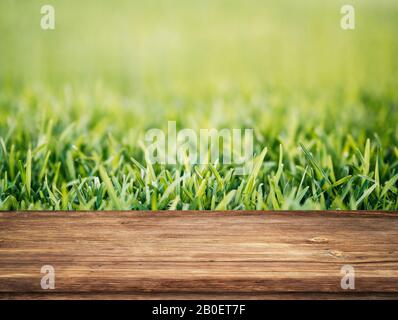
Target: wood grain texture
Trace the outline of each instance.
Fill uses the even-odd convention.
[[[398,214],[393,212],[77,212],[0,212],[0,298],[8,299],[31,298],[37,299],[92,298],[104,299],[119,298],[147,299],[204,298],[250,299],[277,298],[398,298]],[[55,269],[55,290],[42,290],[40,284],[41,275],[40,270],[43,265],[52,265]],[[341,267],[348,264],[355,268],[355,290],[342,290],[340,284],[342,276]]]

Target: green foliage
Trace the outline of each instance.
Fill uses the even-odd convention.
[[[342,31],[339,26],[341,1],[258,1],[254,0],[202,1],[119,1],[115,4],[95,1],[53,1],[56,9],[56,30],[47,33],[39,28],[41,1],[2,0],[0,6],[0,210],[216,210],[321,209],[398,210],[398,44],[398,6],[395,0],[355,1],[358,23],[355,31]],[[253,169],[247,176],[234,175],[235,166],[217,163],[206,165],[152,165],[146,161],[145,149],[142,143],[145,132],[151,128],[167,129],[167,121],[176,121],[178,128],[253,128],[255,135]]]

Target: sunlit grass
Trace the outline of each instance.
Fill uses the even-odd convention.
[[[208,210],[319,209],[398,210],[398,204],[398,42],[398,5],[393,1],[356,1],[358,22],[356,31],[344,32],[339,28],[339,9],[342,1],[271,1],[118,1],[118,6],[92,1],[54,1],[57,14],[57,30],[47,33],[39,29],[40,1],[3,1],[0,5],[0,166],[0,210],[106,210],[110,209],[155,210]],[[187,128],[253,128],[255,158],[252,171],[246,176],[234,175],[234,167],[217,163],[209,165],[152,165],[146,161],[141,143],[147,130],[153,128],[167,129],[167,121],[176,121],[178,129]]]

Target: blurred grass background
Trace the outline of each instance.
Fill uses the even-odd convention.
[[[1,0],[0,6],[0,133],[3,143],[0,165],[3,184],[0,197],[4,208],[59,208],[58,198],[64,200],[66,209],[80,208],[82,200],[77,197],[64,199],[79,179],[99,176],[98,165],[105,165],[110,176],[120,180],[130,164],[127,160],[132,156],[145,165],[138,142],[145,130],[155,127],[166,128],[168,120],[177,120],[179,127],[201,128],[246,127],[254,128],[256,133],[256,154],[268,146],[265,166],[255,186],[261,189],[262,201],[259,206],[260,192],[242,208],[291,208],[290,203],[284,204],[284,196],[298,187],[308,162],[298,144],[306,145],[329,176],[334,169],[337,173],[334,181],[349,176],[358,178],[350,186],[350,191],[341,199],[339,190],[320,196],[323,182],[310,175],[303,181],[311,188],[293,207],[304,205],[307,199],[313,201],[310,208],[396,208],[396,179],[382,199],[370,193],[369,203],[357,202],[376,183],[375,164],[379,160],[379,188],[397,175],[398,32],[398,3],[393,0],[354,0],[349,2],[356,8],[356,30],[344,32],[340,27],[340,8],[346,1],[284,0],[276,1],[240,0],[194,1],[166,0],[98,2],[93,0],[43,1]],[[215,199],[200,207],[184,195],[178,195],[177,208],[214,208],[228,193],[247,181],[243,178],[220,188],[208,185]],[[151,208],[155,197],[160,198],[169,182],[138,195],[140,188],[133,180],[129,194],[134,196],[140,205],[130,203],[123,208]],[[43,31],[40,27],[40,7],[45,4],[54,5],[56,13],[56,31]],[[364,163],[357,151],[364,153],[367,138],[371,140],[372,170],[366,172],[365,187],[363,179]],[[284,147],[284,178],[275,185],[267,181],[276,175],[280,156],[279,143]],[[27,180],[21,174],[27,167],[29,149],[33,151],[31,192],[27,193]],[[104,190],[105,203],[87,206],[94,209],[112,208],[116,205]],[[45,178],[52,187],[54,200],[46,200],[48,190],[42,186]],[[270,195],[276,187],[281,189],[282,197],[273,202]],[[21,166],[9,163],[12,146],[14,156]],[[223,178],[227,176],[228,168],[218,168]],[[229,208],[241,208],[237,199]],[[176,200],[176,192],[172,191],[169,201]],[[170,172],[173,179],[178,170],[174,168]],[[160,179],[163,169],[156,169]]]
[[[267,86],[299,90],[325,88],[352,90],[369,86],[377,90],[394,89],[397,69],[397,5],[391,0],[374,1],[370,0],[352,2],[356,9],[357,27],[355,31],[344,32],[340,27],[340,8],[345,1],[328,1],[321,3],[315,0],[297,1],[288,0],[276,1],[240,0],[196,1],[164,0],[100,2],[91,0],[79,1],[50,1],[56,10],[56,30],[44,32],[40,27],[40,10],[43,1],[2,0],[1,5],[1,67],[2,81],[27,81],[62,86],[65,82],[80,84],[87,82],[103,81],[119,90],[123,89],[127,92],[181,91],[191,96],[193,91],[217,93],[221,90],[241,88],[251,93]]]

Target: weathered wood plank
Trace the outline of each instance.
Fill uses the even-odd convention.
[[[0,216],[0,298],[41,297],[48,298],[85,296],[98,297],[147,297],[151,295],[165,297],[255,297],[304,297],[317,296],[326,298],[345,297],[389,297],[398,295],[398,214],[391,212],[190,212],[56,212],[2,212]],[[40,280],[42,276],[39,269],[46,264],[54,266],[56,275],[56,288],[50,292],[41,289]],[[341,290],[341,267],[348,264],[355,268],[355,290]]]

